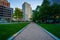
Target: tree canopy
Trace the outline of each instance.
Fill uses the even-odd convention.
[[[51,5],[50,4],[49,0],[43,0],[42,5],[41,6],[37,6],[36,10],[33,11],[33,21],[44,21],[42,22],[49,20],[57,20],[57,15],[59,17],[60,15],[60,4],[55,3]],[[59,18],[58,18],[58,19],[59,19]]]
[[[14,15],[16,19],[22,19],[23,17],[23,13],[21,9],[17,8],[15,8],[14,14],[12,15]]]

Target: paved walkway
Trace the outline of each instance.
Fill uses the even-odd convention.
[[[38,25],[34,23],[30,23],[25,30],[22,31],[19,35],[14,38],[14,40],[55,40],[53,38],[44,31],[43,30],[43,29],[38,26]]]

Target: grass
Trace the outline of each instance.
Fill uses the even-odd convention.
[[[28,24],[27,22],[22,22],[24,23],[20,23],[10,24],[0,24],[0,40],[6,40],[14,34],[20,30]]]
[[[60,37],[60,24],[38,24],[41,26],[51,33],[58,37],[59,39]]]

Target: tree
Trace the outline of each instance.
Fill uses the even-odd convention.
[[[51,7],[51,11],[52,9],[51,14],[55,17],[53,19],[56,23],[56,20],[60,20],[60,4],[54,3]]]
[[[38,7],[34,10],[33,11],[33,21],[35,22],[39,20],[39,12],[40,6],[36,6]]]
[[[41,6],[37,6],[36,10],[34,10],[36,11],[32,13],[34,13],[35,21],[38,20],[36,21],[40,21],[42,18],[42,20],[46,18],[47,14],[48,14],[49,2],[48,0],[44,0]]]
[[[43,2],[41,6],[49,6],[50,4],[49,0],[43,0]]]
[[[33,20],[34,22],[38,20],[38,13],[35,9],[33,12]]]
[[[47,22],[47,20],[52,20],[56,22],[57,19],[60,19],[60,4],[55,3],[52,5],[51,6],[49,0],[43,0],[43,2],[41,6],[36,6],[38,7],[34,10],[33,15],[34,22],[35,21],[40,21]]]
[[[18,21],[22,19],[23,17],[23,13],[21,9],[17,8],[15,8],[14,15],[17,20]]]
[[[47,20],[47,16],[48,17],[50,13],[49,14],[50,2],[47,0],[43,0],[43,2],[41,6],[40,7],[39,13],[40,19],[38,20],[42,20],[44,23],[44,20]]]

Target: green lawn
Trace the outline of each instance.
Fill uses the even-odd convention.
[[[60,38],[60,24],[38,24],[53,34],[59,38]]]
[[[9,24],[0,24],[0,40],[6,40],[14,34],[20,30],[28,24],[28,22],[24,22],[22,23]]]

